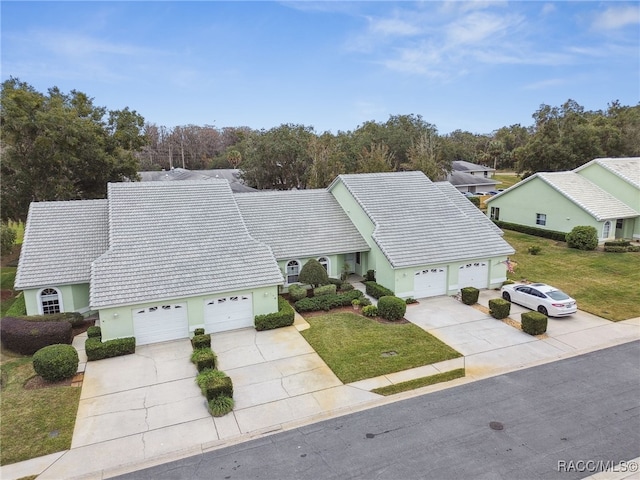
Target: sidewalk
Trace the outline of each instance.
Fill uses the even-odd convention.
[[[80,478],[101,479],[186,457],[285,430],[500,374],[640,339],[640,318],[614,323],[583,312],[563,319],[549,319],[548,331],[544,336],[533,337],[504,322],[493,318],[478,307],[467,306],[450,297],[435,297],[407,307],[406,318],[458,350],[465,357],[345,385],[341,383],[298,333],[309,326],[299,315],[293,327],[262,332],[246,329],[214,335],[212,347],[218,356],[220,368],[233,379],[236,405],[232,413],[220,418],[211,417],[195,384],[195,369],[189,361],[190,343],[186,340],[139,347],[136,354],[87,364],[81,398],[71,450],[0,468],[0,478],[7,480],[35,474],[40,479]],[[387,397],[371,393],[371,389],[465,366],[467,377]],[[489,299],[499,297],[499,291],[481,291],[479,305],[487,307]],[[515,322],[526,309],[513,305],[511,317]],[[81,339],[74,343],[83,356]]]

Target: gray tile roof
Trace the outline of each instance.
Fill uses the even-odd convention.
[[[635,217],[640,214],[622,202],[584,177],[575,172],[570,172],[552,172],[538,173],[529,178],[535,177],[539,178],[583,209],[599,221],[610,219]]]
[[[481,165],[475,164],[467,161],[457,160],[452,162],[452,167],[454,171],[495,171],[495,169]]]
[[[268,191],[238,194],[235,198],[249,231],[253,237],[269,245],[278,260],[363,251],[368,251],[369,247],[331,193],[324,189],[315,190],[285,191]]]
[[[202,181],[112,183],[108,187],[109,209],[109,250],[94,262],[91,277],[90,303],[93,308],[132,304],[164,299],[186,297],[283,283],[283,278],[271,249],[250,236],[244,224],[227,181],[214,179]]]
[[[486,187],[486,190],[492,190],[499,182],[490,178],[487,178],[460,171],[451,171],[447,177],[447,181],[454,185],[459,187],[478,186]]]
[[[601,158],[595,159],[575,169],[574,172],[578,173],[583,169],[595,163],[610,171],[637,188],[640,189],[640,157],[627,157],[623,158]]]
[[[228,180],[232,190],[235,193],[249,192],[257,190],[244,184],[240,174],[240,170],[236,169],[191,170],[180,168],[174,168],[170,170],[154,171],[149,171],[139,172],[140,180],[144,182],[151,181],[163,181],[188,180],[193,181],[217,179],[224,179]]]
[[[333,182],[342,181],[375,225],[373,237],[392,265],[397,268],[467,260],[512,254],[514,250],[495,230],[484,223],[472,219],[453,203],[450,198],[421,172],[384,173],[341,175]]]
[[[108,209],[107,200],[79,200],[73,201],[35,202],[30,206],[20,258],[15,281],[15,289],[25,289],[68,284],[89,283],[90,277],[91,262],[106,251],[108,234],[107,223]]]

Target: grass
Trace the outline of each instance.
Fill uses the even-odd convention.
[[[22,357],[4,363],[0,366],[2,378],[2,402],[0,406],[2,421],[0,425],[0,442],[2,446],[0,453],[0,465],[5,465],[69,449],[71,444],[81,390],[79,387],[63,386],[29,390],[23,388],[25,382],[37,374],[33,369],[31,357]]]
[[[335,313],[305,318],[312,328],[300,332],[343,383],[348,383],[438,362],[461,356],[458,352],[415,325],[410,323],[402,324],[379,323],[374,320],[351,313]]]
[[[13,290],[16,272],[16,267],[2,267],[0,274],[0,281],[2,290]],[[6,313],[15,301],[15,296],[13,295],[10,297],[6,298],[1,302],[0,307],[0,317],[4,317]]]
[[[499,173],[493,175],[492,179],[502,183],[496,184],[496,188],[502,189],[506,189],[512,186],[521,181],[520,177],[513,174],[509,175],[510,174],[497,174]]]
[[[517,253],[510,258],[517,263],[514,273],[507,276],[512,280],[519,281],[525,279],[529,281],[547,283],[563,290],[577,300],[580,309],[613,321],[618,321],[640,316],[640,291],[637,287],[640,283],[640,253],[612,253],[597,251],[583,251],[567,248],[565,243],[505,230],[505,240],[514,247]],[[538,255],[531,255],[526,252],[530,246],[538,246],[542,249]]]
[[[464,377],[465,375],[465,368],[461,368],[425,377],[423,377],[378,388],[372,390],[372,392],[386,396],[435,384],[445,382]]]

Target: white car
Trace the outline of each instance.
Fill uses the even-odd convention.
[[[577,301],[565,293],[551,286],[540,283],[534,283],[529,285],[519,284],[512,284],[506,285],[501,288],[502,298],[509,301],[537,311],[545,315],[555,317],[570,315],[577,311]]]

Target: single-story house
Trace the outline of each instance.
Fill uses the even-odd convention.
[[[491,219],[517,224],[568,233],[576,226],[594,226],[601,241],[613,238],[629,238],[640,239],[640,157],[628,158],[603,158],[593,160],[571,171],[563,172],[540,172],[533,175],[486,201],[488,213]]]
[[[458,191],[463,193],[466,192],[475,193],[492,191],[496,190],[498,182],[490,178],[487,178],[460,171],[456,171],[454,170],[447,175],[447,181],[453,185]]]
[[[221,169],[199,170],[190,170],[178,167],[174,167],[168,170],[154,171],[146,171],[138,172],[141,181],[180,181],[189,180],[193,181],[219,179],[227,179],[234,193],[257,191],[257,190],[246,185],[241,177],[241,173],[239,169]]]
[[[466,161],[461,160],[457,160],[452,162],[452,167],[453,171],[463,172],[472,175],[486,178],[490,178],[494,175],[496,170],[493,168],[481,165],[476,164]]]
[[[33,203],[30,210],[14,288],[24,291],[28,314],[74,311],[98,311],[104,340],[135,335],[138,345],[188,337],[196,327],[215,332],[252,326],[256,315],[277,311],[277,295],[297,280],[300,269],[311,257],[320,260],[332,277],[348,271],[362,275],[373,269],[378,282],[402,297],[418,298],[456,293],[462,286],[497,287],[506,279],[506,259],[515,251],[503,239],[500,230],[448,182],[433,183],[421,172],[339,175],[327,189],[296,191],[233,193],[227,179],[173,182],[132,182],[108,184],[108,199]]]

